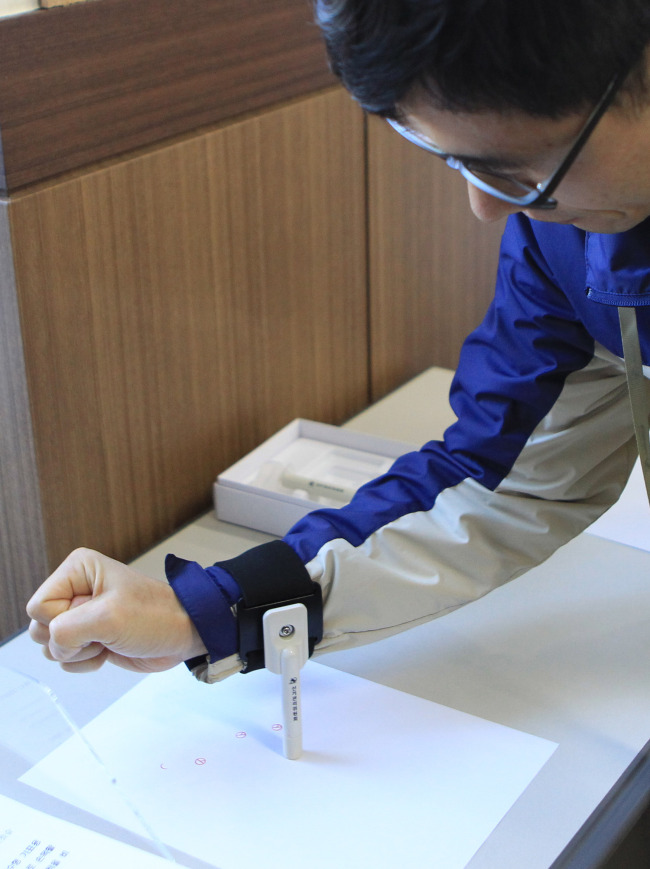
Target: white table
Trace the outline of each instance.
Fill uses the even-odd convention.
[[[468,865],[472,869],[537,869],[598,866],[601,851],[630,824],[650,790],[650,776],[643,751],[650,735],[650,554],[584,533],[539,567],[483,599],[438,620],[373,645],[320,657],[320,662],[559,743],[559,748]],[[350,428],[417,444],[438,436],[453,418],[446,399],[451,372],[432,368],[346,424]],[[48,682],[83,724],[140,678],[112,667],[87,677],[69,676],[47,662],[23,634],[0,647],[0,664],[19,667]],[[164,556],[168,552],[206,564],[232,556],[270,537],[218,521],[208,513],[135,561],[136,568],[162,577]]]

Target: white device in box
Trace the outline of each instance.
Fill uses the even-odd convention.
[[[360,486],[387,471],[397,457],[416,448],[412,445],[352,431],[345,428],[297,418],[221,474],[214,485],[214,500],[218,519],[280,536],[284,535],[294,523],[311,511],[323,507],[341,507],[349,501]]]

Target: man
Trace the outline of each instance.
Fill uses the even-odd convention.
[[[378,639],[453,610],[528,570],[586,527],[619,497],[636,456],[617,308],[637,311],[643,357],[650,364],[650,98],[647,87],[650,10],[645,0],[347,0],[320,0],[318,14],[335,72],[364,108],[387,118],[401,135],[445,160],[466,178],[472,210],[484,221],[510,215],[503,241],[495,298],[482,325],[465,343],[450,399],[459,419],[444,438],[398,460],[389,473],[368,485],[344,509],[316,511],[297,524],[285,538],[208,569],[170,557],[167,565],[171,586],[147,578],[99,554],[83,550],[72,554],[34,595],[28,607],[33,638],[46,646],[46,654],[70,670],[94,669],[105,660],[142,670],[162,669],[187,659],[198,677],[210,682],[261,664],[255,605],[308,596],[316,651],[339,649]],[[318,628],[319,589],[324,597],[324,629]]]

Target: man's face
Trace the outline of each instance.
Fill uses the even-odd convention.
[[[498,199],[480,190],[468,182],[470,204],[476,216],[483,221],[494,221],[521,210],[535,220],[567,224],[592,232],[613,233],[630,229],[650,215],[650,106],[634,110],[611,107],[601,119],[572,166],[553,194],[559,203],[554,210],[526,210]],[[410,99],[403,107],[407,127],[424,136],[445,152],[455,156],[479,159],[488,167],[534,186],[549,177],[563,160],[584,125],[587,113],[554,120],[532,117],[521,113],[503,114],[496,112],[459,113],[437,109],[424,97]]]

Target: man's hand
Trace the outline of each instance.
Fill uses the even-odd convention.
[[[44,646],[44,653],[50,660],[58,661],[66,671],[85,672],[97,669],[107,660],[126,669],[145,672],[165,670],[187,659],[207,652],[191,620],[167,583],[146,576],[110,558],[88,549],[77,549],[68,557],[34,594],[27,606],[27,612],[32,620],[29,630],[32,639]]]

